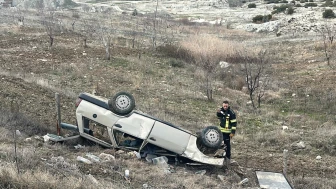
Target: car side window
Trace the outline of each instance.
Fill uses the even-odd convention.
[[[110,144],[111,144],[111,141],[109,136],[108,133],[107,127],[99,123],[94,121],[87,118],[84,118],[84,128],[89,129],[92,131],[92,136],[94,136],[96,138],[106,142]]]
[[[132,148],[139,148],[143,142],[143,140],[118,130],[114,130],[113,133],[114,134],[117,145],[121,147]]]

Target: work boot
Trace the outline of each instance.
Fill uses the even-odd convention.
[[[231,167],[230,166],[230,159],[226,157],[225,158],[224,162],[225,161],[224,163],[227,168]]]

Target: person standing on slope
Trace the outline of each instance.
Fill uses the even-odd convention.
[[[226,99],[223,103],[221,108],[217,110],[217,116],[220,121],[220,125],[219,127],[223,135],[224,144],[226,145],[226,157],[228,161],[226,162],[230,162],[231,156],[231,149],[230,140],[235,134],[236,129],[237,125],[236,116],[234,111],[230,109],[229,103]]]

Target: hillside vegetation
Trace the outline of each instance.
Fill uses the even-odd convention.
[[[334,164],[336,157],[336,101],[334,43],[320,35],[281,35],[277,37],[274,33],[252,33],[217,24],[199,24],[183,19],[177,20],[163,14],[120,14],[108,12],[85,13],[78,11],[30,10],[0,9],[0,32],[0,127],[1,132],[0,165],[0,188],[191,188],[259,188],[255,171],[260,170],[278,172],[283,172],[283,149],[289,150],[287,179],[295,189],[336,188],[336,168]],[[191,131],[195,133],[206,126],[219,124],[215,112],[225,98],[229,101],[238,118],[237,133],[233,140],[232,158],[238,163],[227,169],[209,166],[170,165],[172,173],[166,174],[159,167],[137,159],[130,153],[93,146],[77,149],[73,147],[83,141],[73,141],[61,144],[44,142],[42,136],[48,133],[56,133],[55,93],[61,93],[62,122],[75,124],[75,99],[80,92],[94,93],[108,98],[119,91],[128,91],[134,95],[137,109]],[[76,157],[90,153],[98,155],[102,152],[116,156],[114,161],[88,165],[76,161]],[[257,77],[256,88],[249,87],[246,76],[253,79]],[[123,174],[126,169],[130,170],[131,180],[125,180]],[[244,178],[249,178],[249,182],[243,186],[236,184]],[[200,170],[206,170],[205,175],[195,174]],[[334,36],[336,32],[330,27],[330,35]]]

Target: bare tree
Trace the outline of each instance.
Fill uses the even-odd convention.
[[[97,29],[97,33],[99,38],[102,42],[105,48],[105,58],[106,60],[110,60],[111,58],[111,44],[112,46],[111,42],[112,34],[114,31],[113,27],[107,27],[102,23],[98,23]]]
[[[268,88],[271,80],[270,75],[265,74],[261,79],[259,82],[259,86],[256,91],[257,96],[258,108],[262,107],[261,106],[261,101],[265,94],[265,92]]]
[[[331,59],[333,54],[333,42],[336,35],[336,30],[335,25],[327,24],[326,24],[321,28],[320,32],[319,32],[323,41],[323,48],[325,56],[327,61],[327,65],[330,67],[332,67],[331,63]]]
[[[187,56],[191,59],[186,61],[192,61],[197,65],[201,67],[205,74],[205,85],[206,95],[209,101],[213,99],[212,93],[213,91],[212,82],[214,78],[215,72],[218,67],[220,61],[224,59],[228,49],[229,43],[221,40],[221,39],[209,36],[192,36],[186,40],[181,43],[181,48],[184,49],[188,52]]]
[[[249,94],[250,99],[252,103],[253,108],[256,108],[254,100],[254,97],[256,90],[257,92],[258,103],[260,107],[260,101],[264,94],[265,88],[267,85],[269,81],[267,81],[267,77],[265,77],[266,79],[264,83],[263,84],[262,79],[265,75],[265,72],[269,61],[267,58],[267,52],[265,51],[260,51],[256,57],[252,55],[253,56],[249,55],[251,53],[244,52],[240,52],[240,54],[243,58],[244,64],[244,72],[246,79],[246,83]]]
[[[156,6],[153,22],[153,34],[152,38],[153,42],[153,47],[155,50],[156,45],[157,31],[157,14],[158,4],[158,0],[156,0]]]
[[[37,0],[33,3],[33,7],[36,8],[39,14],[42,15],[44,14],[45,6],[44,0]],[[27,2],[25,1],[24,3],[28,3],[28,0]]]
[[[93,23],[94,22],[92,22],[88,20],[83,20],[83,23],[81,24],[82,28],[80,32],[79,36],[81,36],[83,41],[83,47],[85,48],[89,47],[87,45],[87,41],[89,37],[92,37],[96,30],[96,28]]]
[[[43,26],[45,27],[47,34],[49,38],[49,46],[47,47],[51,48],[53,46],[54,42],[54,37],[57,29],[58,23],[59,23],[55,17],[55,12],[53,11],[49,11],[44,15],[43,22]]]

